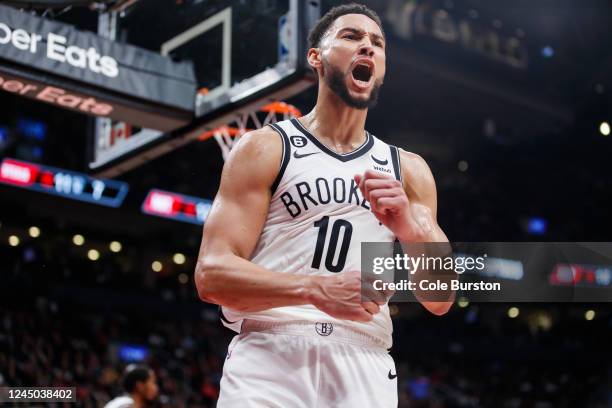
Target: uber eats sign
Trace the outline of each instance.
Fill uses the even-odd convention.
[[[62,63],[66,63],[74,67],[87,69],[94,73],[101,74],[111,78],[117,77],[119,73],[119,69],[117,61],[110,56],[105,55],[101,56],[93,46],[86,49],[82,48],[77,45],[69,45],[66,37],[51,32],[47,33],[46,38],[35,32],[29,32],[20,28],[13,30],[7,24],[0,22],[0,45],[11,45],[17,49],[35,54],[42,48],[44,51],[44,57]]]
[[[166,131],[172,130],[188,124],[193,116],[196,86],[192,63],[177,63],[158,54],[137,47],[113,42],[91,33],[79,31],[68,25],[36,17],[0,4],[0,90],[31,98],[91,115],[102,116],[124,121],[138,126]]]

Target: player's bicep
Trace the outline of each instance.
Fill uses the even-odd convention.
[[[404,188],[408,196],[410,202],[417,203],[428,208],[433,224],[433,232],[430,238],[432,242],[448,242],[448,238],[437,222],[437,191],[434,177],[429,167],[423,158],[415,154],[400,150],[400,157],[402,169],[402,173],[404,176]]]
[[[400,160],[402,171],[404,188],[410,201],[419,203],[429,208],[435,221],[437,215],[437,191],[434,177],[429,167],[423,158],[418,155],[400,149]]]
[[[250,189],[242,192],[239,197],[231,193],[218,194],[213,204],[205,225],[202,241],[202,253],[215,253],[230,252],[247,259],[253,250],[263,226],[269,201],[269,195],[264,191],[256,191]]]
[[[282,148],[281,138],[267,131],[260,131],[245,135],[232,151],[224,167],[219,190],[205,224],[200,254],[222,254],[230,252],[246,259],[250,257],[257,243],[267,216],[271,197],[271,186],[278,173]]]

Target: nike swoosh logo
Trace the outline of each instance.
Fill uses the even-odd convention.
[[[397,376],[397,374],[393,374],[392,375],[391,370],[389,370],[388,377],[391,380],[395,379]]]
[[[320,153],[318,152],[309,153],[303,154],[298,154],[297,150],[293,155],[295,159],[299,159],[307,157],[313,155]]]
[[[372,155],[371,156],[374,162],[380,165],[384,166],[388,164],[388,159],[385,159],[384,161],[377,159]]]

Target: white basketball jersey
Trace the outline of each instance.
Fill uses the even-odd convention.
[[[269,270],[300,275],[328,275],[345,271],[361,271],[361,242],[389,242],[391,246],[395,240],[394,234],[373,215],[353,178],[357,174],[363,174],[368,168],[385,173],[399,180],[401,176],[398,149],[385,143],[366,132],[366,141],[362,146],[350,153],[340,154],[328,148],[304,128],[297,119],[277,123],[270,126],[282,136],[284,148],[280,172],[272,187],[272,196],[269,210],[265,224],[251,261]],[[274,308],[254,313],[239,312],[226,307],[222,308],[222,319],[225,325],[239,332],[243,319],[279,322],[284,321],[301,321],[328,322],[347,325],[372,336],[391,348],[392,338],[392,325],[387,304],[383,306],[370,323],[362,323],[335,319],[311,305]]]

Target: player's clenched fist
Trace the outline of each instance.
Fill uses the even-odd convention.
[[[361,290],[361,277],[359,272],[344,272],[329,276],[313,276],[310,282],[309,289],[309,302],[320,310],[335,318],[349,320],[368,322],[372,320],[374,314],[378,313],[381,310],[379,306],[382,302],[369,301],[363,302]]]
[[[365,198],[370,204],[373,213],[381,223],[391,230],[401,242],[422,242],[427,241],[434,228],[435,223],[430,210],[427,206],[416,203],[410,203],[401,182],[390,176],[373,170],[368,170],[362,175],[356,175],[354,178]]]

